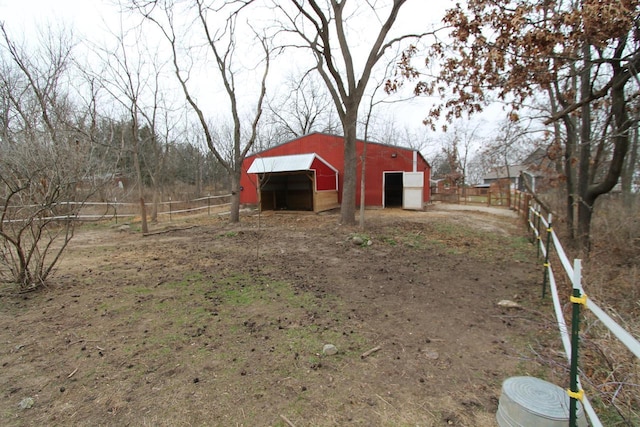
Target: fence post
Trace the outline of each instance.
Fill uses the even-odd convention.
[[[526,203],[525,204],[526,197],[525,199],[524,193],[520,192],[519,194],[519,198],[518,207],[519,213],[522,213],[525,205]]]
[[[527,214],[525,218],[526,223],[527,227],[529,227],[531,231],[532,235],[530,239],[531,243],[534,243],[536,234],[535,235],[535,231],[533,228],[534,221],[533,217],[534,213],[534,208],[530,207],[527,206]]]
[[[532,204],[529,209],[530,215],[530,225],[532,233],[531,240],[532,243],[537,245],[537,258],[539,258],[539,226],[537,206],[536,204]]]
[[[582,400],[584,392],[578,388],[578,364],[579,332],[580,306],[586,304],[586,295],[582,295],[579,285],[581,278],[581,260],[577,259],[574,262],[574,279],[572,295],[570,299],[573,305],[572,312],[571,345],[570,387],[568,391],[570,399],[570,414],[569,423],[570,427],[577,427],[577,402]],[[575,282],[577,279],[578,283]]]
[[[524,193],[520,192],[520,196],[519,205],[520,213],[526,206],[526,195],[525,197]]]
[[[541,218],[540,205],[536,204],[535,212],[537,217],[536,222],[537,238],[538,242],[537,243],[538,248],[537,251],[537,255],[538,259],[540,257],[541,247],[542,241],[540,228]]]
[[[542,298],[544,298],[546,294],[546,287],[548,279],[549,273],[549,269],[550,265],[549,263],[550,249],[550,245],[552,237],[552,214],[549,214],[548,219],[547,237],[546,244],[546,252],[545,257],[543,278],[542,291]]]

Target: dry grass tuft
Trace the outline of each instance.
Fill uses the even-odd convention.
[[[638,280],[640,276],[640,217],[635,207],[638,202],[625,206],[620,196],[609,196],[599,202],[592,227],[593,248],[585,273],[589,296],[619,324],[635,337],[640,337],[640,289]],[[593,388],[606,409],[604,424],[609,425],[638,425],[640,421],[640,361],[592,315],[586,315],[583,341],[584,345],[582,368],[587,374]]]

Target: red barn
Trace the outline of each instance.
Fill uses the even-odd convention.
[[[344,176],[344,137],[318,133],[312,133],[247,157],[242,166],[240,203],[258,205],[263,210],[304,210],[318,212],[338,207],[341,201]],[[422,209],[430,196],[430,166],[418,151],[406,148],[376,143],[366,142],[366,162],[365,207],[402,207],[406,209]],[[356,205],[360,204],[361,163],[357,170],[357,183]],[[358,159],[362,158],[365,142],[358,140],[356,145]]]

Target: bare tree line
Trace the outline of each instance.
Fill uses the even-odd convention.
[[[123,18],[106,44],[94,45],[74,38],[72,31],[44,29],[37,40],[25,40],[2,24],[2,114],[0,148],[2,152],[2,226],[3,259],[7,265],[22,265],[16,270],[11,267],[2,271],[3,280],[11,279],[28,288],[43,284],[50,270],[44,268],[53,240],[42,240],[42,236],[53,227],[67,236],[59,254],[73,234],[73,222],[61,220],[52,224],[37,219],[48,217],[60,202],[131,196],[138,199],[143,232],[149,231],[147,221],[157,219],[157,205],[167,187],[180,182],[194,186],[196,193],[216,185],[233,193],[230,221],[239,221],[239,181],[242,161],[248,153],[312,131],[343,133],[348,161],[342,219],[346,224],[355,222],[355,142],[359,109],[374,68],[390,48],[407,39],[418,39],[420,34],[388,36],[405,0],[391,1],[387,7],[359,6],[355,9],[381,18],[364,64],[354,60],[348,38],[346,2],[310,2],[204,1],[180,2],[135,0],[120,4],[123,14],[136,13],[140,22],[128,26]],[[272,60],[290,49],[309,52],[309,66],[290,78],[286,90],[267,94]],[[275,11],[277,18],[258,26],[247,19],[259,8]],[[224,117],[211,116],[206,106],[213,101],[223,105]],[[22,253],[30,245],[31,254],[40,254],[40,265],[34,272],[29,266],[32,255]],[[29,218],[24,229],[17,229],[11,219],[21,215]],[[24,205],[42,206],[42,210],[29,213],[9,207]],[[206,74],[212,93],[204,93],[198,74]],[[146,212],[148,192],[153,200],[151,215]],[[73,204],[66,216],[73,216],[82,203]]]
[[[454,87],[458,96],[434,106],[424,123],[433,123],[442,115],[452,121],[466,112],[476,113],[486,101],[481,88],[498,90],[501,84],[512,84],[507,89],[519,103],[510,103],[509,119],[496,134],[481,139],[458,120],[433,159],[434,166],[465,182],[492,166],[508,166],[532,146],[544,147],[558,159],[558,173],[566,178],[569,227],[581,236],[587,232],[595,198],[611,190],[620,176],[627,191],[632,187],[637,161],[637,117],[632,89],[634,43],[615,33],[619,51],[630,59],[593,60],[575,44],[569,46],[589,64],[614,64],[610,74],[578,66],[578,62],[563,61],[556,81],[530,79],[550,93],[546,101],[529,89],[526,78],[511,82],[490,73],[469,75],[468,71],[482,63],[448,61],[440,31],[466,31],[463,12],[454,8],[440,27],[409,33],[395,27],[399,16],[410,0],[390,0],[386,2],[234,0],[150,1],[120,1],[123,19],[105,44],[95,45],[75,39],[71,31],[44,29],[39,40],[23,40],[2,24],[0,147],[3,160],[3,218],[19,214],[7,208],[21,199],[52,208],[63,195],[70,201],[113,197],[113,183],[127,181],[139,204],[143,233],[157,217],[157,204],[168,187],[180,183],[193,187],[196,197],[206,188],[220,188],[233,194],[230,221],[239,221],[239,183],[242,161],[250,153],[313,131],[343,134],[345,166],[340,223],[355,224],[356,170],[366,167],[355,151],[356,138],[419,147],[438,144],[424,134],[413,133],[377,116],[376,111],[390,92],[401,90],[402,78],[428,78],[409,64],[420,46],[430,46],[432,57],[448,64],[432,82],[419,82],[414,93],[447,95],[447,86]],[[19,259],[15,235],[26,232],[3,228],[4,259]],[[275,65],[282,62],[296,61],[296,71],[283,81],[274,77]],[[602,82],[602,91],[577,94],[580,82]],[[528,120],[540,122],[538,137],[516,123],[526,115]],[[465,55],[466,39],[456,32],[450,47]],[[599,102],[611,88],[611,104]],[[153,201],[150,216],[146,211],[148,194]],[[481,47],[494,56],[491,44]],[[44,229],[30,231],[36,239]],[[525,98],[536,100],[537,104],[524,104]],[[575,119],[579,108],[585,117]],[[552,153],[560,145],[564,153]]]

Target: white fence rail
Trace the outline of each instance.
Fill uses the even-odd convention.
[[[538,243],[539,248],[545,259],[544,265],[546,269],[545,278],[543,282],[543,295],[547,277],[548,279],[553,301],[554,309],[565,354],[569,362],[576,365],[572,371],[577,372],[577,358],[579,349],[577,345],[574,354],[572,343],[578,341],[572,339],[564,317],[554,274],[549,259],[549,253],[552,246],[555,251],[565,272],[571,282],[575,293],[576,289],[579,297],[571,296],[570,301],[575,305],[582,305],[591,311],[605,327],[609,329],[636,357],[640,359],[640,342],[617,323],[591,299],[587,297],[582,284],[581,259],[575,259],[572,265],[564,250],[558,237],[552,227],[552,218],[550,214],[547,220],[541,214],[538,207],[532,205],[529,210],[528,223]],[[571,399],[581,401],[589,418],[591,425],[595,427],[603,426],[587,397],[583,392],[578,375],[570,380],[578,385],[578,390],[568,390]],[[539,230],[541,224],[546,232],[546,243]],[[571,419],[575,426],[575,412]],[[571,322],[579,322],[576,317]]]
[[[117,221],[122,218],[131,218],[139,215],[139,203],[120,202],[115,201],[111,202],[60,202],[47,206],[48,210],[58,207],[74,207],[79,210],[74,213],[42,217],[36,218],[41,221],[59,221],[64,220],[95,221],[113,219]],[[220,204],[219,199],[230,198],[231,194],[219,195],[202,197],[190,200],[171,200],[157,203],[162,209],[157,212],[158,216],[163,215],[167,215],[170,217],[175,214],[181,214],[200,213],[206,210],[210,215],[212,209],[217,209],[230,206],[229,202]],[[3,223],[17,223],[34,220],[32,218],[14,218],[3,220]],[[23,206],[10,206],[6,209],[22,209],[26,208],[31,209],[44,208],[39,205],[27,205]],[[105,213],[89,213],[89,211],[95,211],[97,208],[103,208]],[[145,203],[148,209],[153,203]]]

